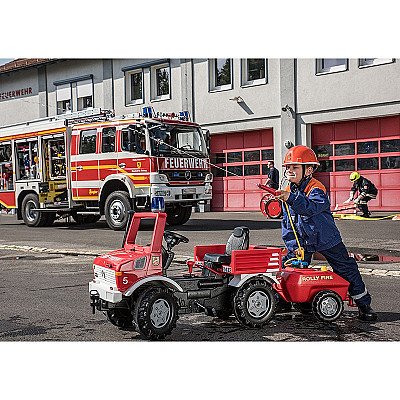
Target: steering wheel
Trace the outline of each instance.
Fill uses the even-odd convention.
[[[180,234],[171,231],[165,230],[164,233],[164,238],[166,241],[168,243],[172,245],[172,247],[180,243],[180,242],[187,243],[189,242],[189,239],[186,237]]]

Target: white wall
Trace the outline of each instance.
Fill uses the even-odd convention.
[[[0,75],[0,94],[5,92],[32,87],[32,94],[18,97],[14,99],[0,99],[0,126],[31,120],[39,118],[40,113],[38,108],[43,107],[40,103],[38,93],[38,73],[37,69],[32,69],[28,70],[24,70],[12,73],[13,74],[4,74]]]

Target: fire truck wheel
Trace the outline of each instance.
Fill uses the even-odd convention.
[[[110,322],[114,325],[120,328],[132,328],[133,326],[133,318],[132,314],[130,310],[126,308],[112,308],[114,309],[107,310],[107,317]]]
[[[117,231],[125,229],[128,219],[128,212],[132,209],[128,193],[123,191],[115,191],[110,194],[107,198],[105,202],[105,218],[107,223],[110,228]]]
[[[176,300],[173,294],[168,289],[161,287],[152,287],[145,290],[137,299],[135,307],[135,320],[138,331],[146,338],[152,340],[159,340],[164,338],[171,333],[176,324],[178,317]]]
[[[326,322],[330,322],[334,321],[339,318],[344,308],[342,299],[336,292],[330,291],[320,291],[314,298],[312,302],[312,311],[316,318],[322,321]]]
[[[234,298],[234,312],[237,319],[241,324],[251,328],[261,328],[273,317],[276,304],[276,299],[273,291],[269,283],[262,279],[252,279],[239,288]]]
[[[79,225],[96,223],[101,217],[98,215],[86,215],[78,214],[74,213],[73,215],[72,213],[72,217],[77,224]]]
[[[22,217],[25,224],[30,227],[38,227],[45,226],[48,221],[48,214],[40,212],[34,211],[32,210],[40,207],[38,196],[35,194],[31,193],[25,196],[22,202]]]
[[[191,206],[187,207],[184,207],[178,204],[179,205],[174,206],[171,210],[167,210],[167,217],[166,222],[167,220],[168,225],[172,226],[177,225],[182,225],[184,224],[190,219],[192,211],[192,207]]]

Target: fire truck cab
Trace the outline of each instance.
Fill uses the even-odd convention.
[[[169,225],[183,224],[189,220],[194,205],[212,199],[212,177],[208,155],[208,132],[204,133],[198,124],[189,121],[188,112],[172,113],[155,113],[151,107],[145,107],[142,113],[116,117],[110,111],[95,109],[90,111],[55,117],[0,128],[0,207],[17,210],[17,218],[34,227],[51,225],[55,219],[70,216],[79,224],[96,222],[103,214],[110,229],[121,230],[125,228],[128,218],[128,211],[150,211],[152,198],[163,197]]]

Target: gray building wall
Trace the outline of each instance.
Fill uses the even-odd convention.
[[[27,121],[39,118],[41,114],[41,108],[46,109],[46,104],[42,105],[41,101],[45,100],[44,96],[39,96],[39,75],[37,69],[30,69],[28,70],[22,70],[7,74],[0,75],[0,126],[15,123]],[[2,93],[6,93],[26,88],[32,88],[32,93],[27,95],[14,97],[15,98],[2,98]]]

